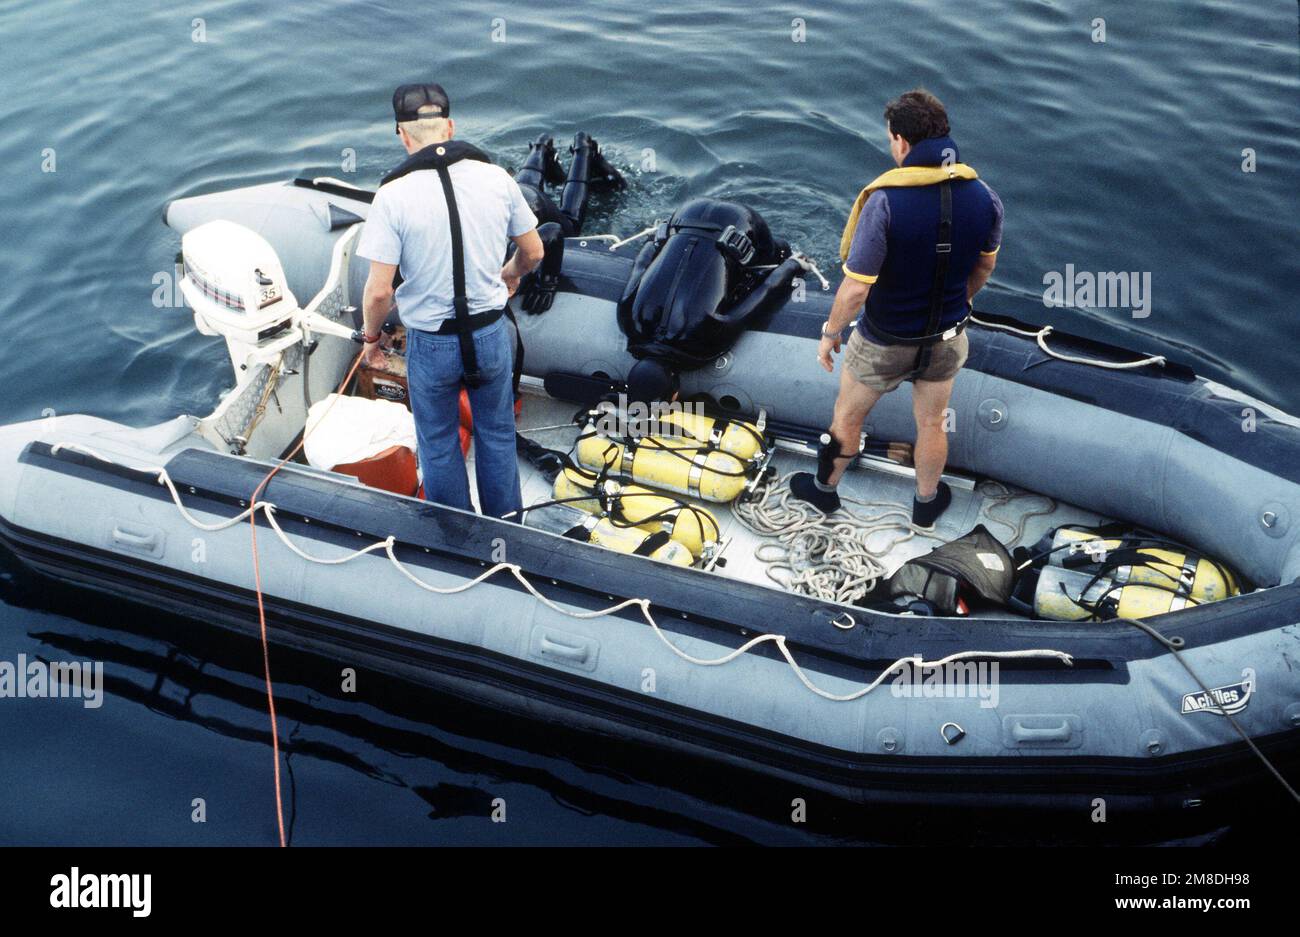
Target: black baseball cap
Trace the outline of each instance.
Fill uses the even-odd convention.
[[[434,83],[401,84],[394,92],[392,101],[395,119],[398,123],[433,117],[448,117],[450,109],[449,99],[441,85]],[[419,110],[428,107],[437,107],[439,112],[420,115]]]

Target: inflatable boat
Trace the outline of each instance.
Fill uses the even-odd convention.
[[[0,530],[9,549],[35,571],[248,632],[256,629],[261,595],[272,642],[330,654],[351,666],[400,675],[502,710],[644,744],[668,757],[686,754],[857,802],[1087,811],[1192,813],[1278,784],[1262,759],[1294,778],[1300,731],[1300,421],[1174,363],[1008,319],[982,315],[970,324],[970,360],[955,382],[948,475],[955,501],[932,532],[910,527],[911,469],[890,451],[913,438],[909,385],[881,400],[863,431],[873,441],[842,482],[845,517],[808,517],[781,492],[783,478],[816,467],[816,441],[830,419],[837,383],[813,358],[832,295],[811,277],[710,364],[681,374],[682,399],[709,399],[714,426],[747,425],[763,443],[735,490],[694,502],[717,524],[682,563],[531,525],[458,511],[296,458],[250,499],[279,460],[301,443],[309,414],[324,401],[357,394],[355,316],[367,270],[351,256],[373,193],[317,177],[173,200],[163,218],[177,233],[217,232],[185,252],[186,282],[218,294],[222,265],[256,267],[261,300],[238,321],[198,323],[227,342],[236,383],[208,412],[135,428],[86,415],[57,416],[0,428]],[[1159,615],[1037,617],[1034,602],[935,615],[873,607],[808,565],[807,531],[832,531],[841,520],[862,548],[863,579],[878,580],[979,527],[1020,556],[1061,531],[1130,525],[1232,569],[1233,589],[1218,601],[1167,601]],[[609,237],[566,238],[549,308],[513,315],[524,350],[519,424],[525,505],[562,501],[539,453],[577,452],[591,425],[591,388],[617,388],[634,363],[616,313],[638,251]],[[258,568],[252,564],[250,510],[257,530]]]

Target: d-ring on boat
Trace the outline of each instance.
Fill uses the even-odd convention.
[[[868,449],[842,482],[863,588],[836,593],[806,561],[818,544],[793,531],[780,480],[816,465],[815,441],[830,417],[836,382],[809,365],[831,299],[812,281],[805,296],[756,317],[725,355],[682,376],[682,399],[710,401],[709,429],[672,490],[671,470],[640,475],[628,449],[646,442],[597,438],[593,466],[593,388],[617,388],[634,362],[617,314],[638,248],[582,235],[563,239],[549,267],[550,307],[514,316],[525,351],[520,425],[525,504],[558,501],[561,484],[590,484],[589,521],[551,529],[469,514],[363,481],[360,474],[290,462],[259,497],[261,583],[273,642],[345,656],[350,665],[396,673],[499,709],[698,756],[856,801],[1084,810],[1103,796],[1110,811],[1190,811],[1274,782],[1237,730],[1288,775],[1300,751],[1300,421],[1170,362],[989,315],[970,326],[970,362],[956,382],[949,476],[956,498],[932,537],[907,527],[912,480],[902,449],[913,431],[907,387],[878,404],[866,432],[891,445]],[[172,201],[164,220],[183,236],[187,285],[200,329],[226,339],[236,384],[208,413],[139,428],[74,414],[0,428],[0,528],[11,551],[37,571],[249,632],[257,623],[247,517],[250,495],[348,373],[360,347],[351,338],[366,271],[351,253],[373,194],[333,179],[296,179]],[[1051,590],[962,615],[873,606],[864,588],[980,526]],[[1118,521],[1178,554],[1177,586],[1152,588],[1164,607],[1115,615],[1117,597],[1141,582],[1134,559],[1094,576],[1100,554],[1065,541],[1104,541]],[[654,536],[663,516],[609,525],[618,493],[641,483],[703,509],[696,543]],[[946,693],[932,678],[950,664],[998,665],[988,692]],[[1216,602],[1193,590],[1200,555],[1222,573]],[[727,456],[722,436],[743,423],[747,452]],[[705,479],[724,454],[739,470]],[[1050,614],[1059,593],[1078,614]],[[608,548],[635,526],[629,551]],[[572,535],[605,522],[607,537]],[[1094,580],[1072,593],[1070,573]],[[1242,432],[1243,410],[1256,415],[1252,432]],[[365,396],[358,380],[339,399]],[[535,456],[568,452],[567,463]]]

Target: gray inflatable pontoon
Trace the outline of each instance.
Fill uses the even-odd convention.
[[[1131,362],[1134,353],[1002,319],[970,327],[971,358],[956,382],[950,462],[955,502],[940,522],[937,539],[954,539],[981,522],[1011,546],[1030,544],[1057,525],[1121,520],[1158,532],[1232,565],[1255,588],[1241,595],[1147,619],[1151,634],[1126,621],[1045,622],[1004,611],[954,618],[886,614],[785,589],[760,550],[765,540],[725,505],[712,505],[723,527],[721,562],[688,569],[366,487],[352,477],[290,463],[261,496],[275,510],[258,518],[261,576],[272,640],[414,679],[495,708],[698,756],[856,801],[1089,810],[1103,797],[1110,811],[1193,811],[1274,782],[1234,728],[1233,719],[1286,774],[1295,772],[1300,733],[1300,421],[1165,361],[1116,371],[1082,361]],[[329,395],[358,352],[348,335],[367,269],[350,254],[372,195],[334,180],[293,180],[173,201],[165,222],[182,234],[219,219],[252,229],[274,249],[293,297],[309,297],[310,323],[265,339],[269,352],[229,343],[238,383],[209,413],[136,429],[89,416],[60,416],[0,428],[0,528],[9,547],[32,569],[249,632],[258,626],[246,513],[251,492],[303,432],[306,405]],[[811,444],[829,421],[837,382],[812,360],[831,297],[811,279],[806,292],[749,332],[715,365],[684,375],[685,393],[705,393],[738,415],[763,418],[778,475],[816,465]],[[574,404],[548,395],[554,374],[621,380],[633,363],[614,313],[634,260],[594,237],[566,242],[559,292],[548,312],[517,317],[526,351],[521,433],[556,449],[572,445]],[[913,480],[904,467],[866,458],[848,473],[842,491],[862,502],[909,504]],[[877,438],[907,441],[913,434],[908,384],[879,403],[866,430]],[[930,664],[948,659],[967,673],[966,692],[944,692]],[[902,537],[887,560],[894,567],[934,546],[936,538]],[[548,498],[551,487],[525,462],[525,503]],[[909,684],[896,663],[922,661]]]

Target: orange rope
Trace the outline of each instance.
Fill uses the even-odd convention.
[[[265,684],[271,728],[274,763],[274,782],[279,841],[281,847],[287,847],[283,808],[277,721],[272,681],[270,671],[268,634],[261,581],[257,541],[257,500],[277,473],[301,451],[310,432],[304,423],[303,435],[293,449],[275,465],[273,469],[263,478],[250,497],[250,511],[249,516],[253,565],[259,620]],[[334,399],[330,401],[316,425],[319,426],[353,377],[359,366],[365,353],[363,348],[336,390]]]

